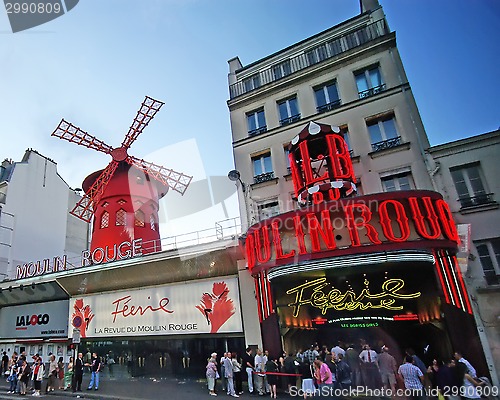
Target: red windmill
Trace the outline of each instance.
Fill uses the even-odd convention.
[[[84,195],[70,213],[87,222],[94,216],[91,252],[101,250],[97,257],[103,261],[111,261],[119,257],[121,249],[117,248],[122,242],[143,238],[143,254],[161,250],[158,223],[158,202],[170,188],[183,195],[191,181],[192,177],[129,155],[127,150],[154,117],[164,103],[146,96],[120,147],[114,148],[63,119],[51,135],[111,155],[112,160],[105,169],[90,174],[83,182]]]

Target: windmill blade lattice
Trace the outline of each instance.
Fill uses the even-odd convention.
[[[113,148],[102,141],[82,130],[78,127],[62,119],[55,131],[51,135],[68,141],[74,143],[99,151],[110,154]]]
[[[78,202],[70,213],[75,216],[89,223],[93,215],[94,205],[99,202],[109,181],[118,167],[119,163],[113,160],[103,171],[80,201]]]
[[[187,189],[193,177],[173,170],[165,168],[159,165],[136,158],[130,155],[127,160],[128,163],[137,167],[142,170],[151,177],[163,184],[183,195]]]
[[[91,220],[96,206],[102,197],[120,162],[125,162],[142,170],[157,181],[182,194],[183,196],[193,177],[128,155],[127,150],[165,103],[146,96],[120,147],[114,148],[72,124],[62,119],[52,136],[111,155],[113,159],[83,196],[70,213],[87,222]]]
[[[153,99],[147,95],[139,110],[123,142],[122,143],[122,147],[129,148],[131,145],[137,138],[148,124],[154,117],[159,110],[164,104],[163,102]]]

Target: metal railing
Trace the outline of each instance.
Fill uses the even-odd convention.
[[[269,173],[265,173],[258,175],[254,176],[254,183],[256,184],[272,180],[273,178],[274,180],[274,172],[267,172]]]
[[[249,131],[248,134],[250,136],[254,136],[263,133],[267,131],[267,126],[263,126]]]
[[[339,107],[341,104],[341,100],[339,99],[329,103],[319,106],[316,108],[318,113],[321,113],[332,110]]]
[[[395,147],[401,145],[401,138],[399,135],[398,137],[389,139],[382,141],[374,143],[372,143],[372,148],[373,152],[377,152],[383,150]]]
[[[360,46],[368,42],[388,34],[389,30],[384,19],[377,21],[350,32],[339,35],[311,49],[306,52],[289,58],[290,66],[290,74],[275,74],[276,63],[248,77],[229,86],[230,100],[235,98],[265,85],[282,79],[304,69],[334,57],[340,54]],[[280,65],[284,62],[280,60]]]
[[[489,203],[494,203],[493,197],[493,193],[483,193],[485,194],[481,194],[474,196],[460,197],[458,200],[460,201],[461,207],[462,208],[472,207],[482,205],[491,204]]]
[[[298,121],[301,119],[301,115],[300,113],[286,118],[280,119],[280,121],[279,121],[281,126],[290,124],[294,122]]]
[[[383,84],[378,86],[359,92],[358,91],[359,97],[360,99],[372,96],[382,92],[386,90],[386,84]]]

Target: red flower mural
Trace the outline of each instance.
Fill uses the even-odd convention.
[[[226,283],[224,281],[220,282],[214,282],[212,289],[212,293],[203,293],[199,303],[196,307],[205,317],[208,323],[211,327],[210,333],[216,333],[220,328],[235,312],[233,300],[229,298],[229,290]]]
[[[72,314],[72,325],[76,328],[80,330],[81,337],[86,338],[86,332],[90,323],[94,317],[94,315],[89,305],[84,305],[83,299],[75,299],[74,310]]]

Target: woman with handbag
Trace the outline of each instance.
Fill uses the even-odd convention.
[[[32,396],[40,396],[44,372],[44,366],[41,357],[37,357],[34,365],[33,370],[32,380],[34,381],[34,385],[35,391]]]
[[[215,381],[218,376],[216,363],[217,363],[216,359],[217,355],[216,353],[212,353],[211,357],[208,361],[206,368],[206,374],[208,386],[209,394],[213,396],[218,396],[215,392]]]

